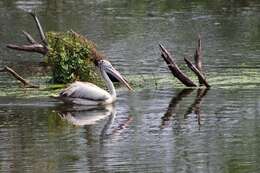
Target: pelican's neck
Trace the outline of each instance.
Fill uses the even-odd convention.
[[[116,91],[114,86],[112,82],[106,72],[102,69],[101,72],[102,76],[104,79],[106,86],[108,89],[110,93],[113,98],[116,98]]]

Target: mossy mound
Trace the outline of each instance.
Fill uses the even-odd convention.
[[[47,64],[51,66],[52,70],[52,83],[67,83],[72,82],[76,80],[86,81],[94,83],[98,83],[101,81],[94,64],[94,62],[101,56],[97,54],[95,46],[92,42],[88,40],[84,37],[72,31],[67,32],[48,32],[46,33],[48,45],[49,50],[45,60]]]

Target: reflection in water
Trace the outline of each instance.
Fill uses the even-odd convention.
[[[169,122],[171,116],[172,117],[176,112],[176,110],[179,104],[182,99],[188,96],[192,93],[193,89],[182,89],[177,95],[172,98],[170,102],[166,112],[162,118],[162,124],[161,122],[162,127],[168,124],[166,123]],[[206,92],[210,89],[204,88],[200,88],[197,91],[197,93],[196,97],[194,101],[188,109],[184,116],[186,116],[190,114],[194,111],[194,112],[197,117],[198,121],[198,125],[201,125],[200,118],[200,108],[203,97],[208,93]]]
[[[200,111],[201,104],[205,95],[206,95],[209,89],[210,88],[199,88],[197,91],[196,99],[195,99],[193,103],[189,108],[187,111],[188,112],[184,115],[188,115],[191,114],[194,110],[195,115],[196,115],[198,120],[198,124],[201,125],[201,121],[199,120],[201,120]]]
[[[109,129],[113,122],[115,118],[116,114],[116,110],[114,105],[108,105],[104,106],[98,106],[94,107],[84,106],[75,106],[68,108],[64,108],[59,111],[58,112],[59,116],[64,120],[65,120],[74,125],[79,126],[85,126],[97,124],[100,121],[104,119],[109,118],[108,119],[101,132],[101,137],[106,135],[107,130]]]
[[[43,4],[43,2],[38,0],[29,0],[23,1],[25,0],[18,0],[20,1],[16,1],[15,4],[18,9],[21,9],[28,12],[31,12],[36,9]]]
[[[91,125],[96,124],[97,122],[110,116],[114,117],[116,112],[115,111],[114,105],[106,105],[108,106],[96,107],[91,107],[77,106],[71,107],[67,109],[64,109],[58,112],[61,117],[61,118],[66,120],[74,125],[80,126]]]
[[[116,115],[116,110],[115,105],[108,105],[104,106],[95,106],[97,107],[84,106],[62,107],[58,108],[57,112],[61,119],[65,120],[70,123],[76,126],[88,126],[97,124],[101,121],[107,118],[108,118],[101,132],[101,139],[106,138],[109,136],[119,134],[132,122],[132,116],[129,116],[125,121],[118,124],[112,127],[112,125],[115,119]]]
[[[177,106],[178,107],[180,101],[185,97],[186,97],[192,93],[193,89],[183,89],[182,91],[177,94],[177,95],[172,98],[170,102],[166,112],[162,118],[161,117],[162,121],[162,126],[166,125],[166,122],[170,120],[170,116],[171,118],[172,116],[176,111]]]

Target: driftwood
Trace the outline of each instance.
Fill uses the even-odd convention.
[[[188,76],[183,73],[175,62],[173,58],[169,52],[160,44],[161,54],[161,56],[167,64],[173,75],[182,82],[185,86],[190,87],[195,87],[197,86]],[[202,56],[201,39],[199,35],[198,40],[198,45],[195,52],[194,57],[195,65],[186,58],[184,58],[185,61],[187,65],[195,74],[198,78],[198,79],[200,86],[204,85],[208,88],[210,87],[209,83],[207,81],[205,76],[203,72],[202,61]]]
[[[11,68],[7,66],[6,66],[2,69],[0,69],[0,72],[7,72],[11,74],[11,75],[22,83],[24,87],[29,88],[39,88],[39,86],[34,85],[30,83],[30,82],[26,80],[22,77],[16,72]]]
[[[182,82],[185,86],[190,87],[194,87],[198,86],[183,73],[175,62],[173,58],[169,52],[160,44],[159,44],[161,51],[161,56],[167,64],[169,69],[171,70],[172,74]]]
[[[23,45],[8,44],[7,47],[11,49],[22,51],[31,52],[35,52],[39,53],[43,55],[46,55],[48,52],[48,46],[45,35],[44,34],[42,27],[37,17],[34,13],[30,13],[32,17],[33,17],[36,24],[39,32],[40,34],[41,39],[41,43],[37,42],[30,34],[25,31],[23,31],[23,32],[27,39],[30,44],[26,45],[27,44]]]

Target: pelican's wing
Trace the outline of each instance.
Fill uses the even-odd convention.
[[[60,97],[65,97],[78,98],[97,101],[102,101],[107,99],[111,96],[110,95],[108,92],[93,84],[85,82],[78,82],[78,81],[71,84],[70,85],[70,86],[65,89],[60,93]]]

